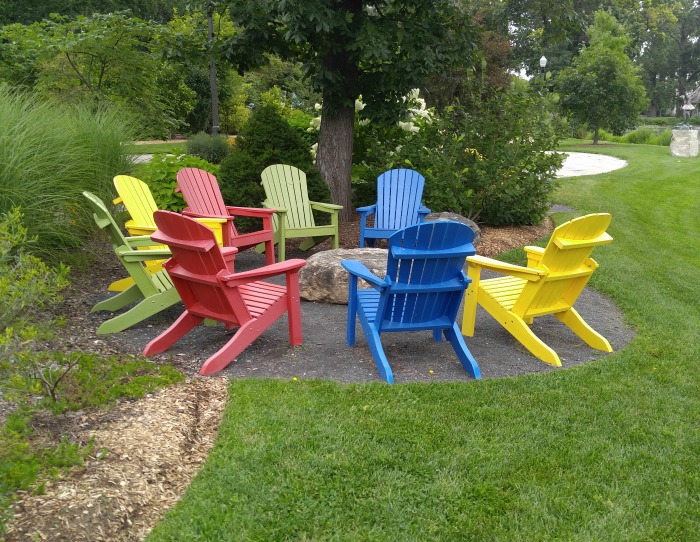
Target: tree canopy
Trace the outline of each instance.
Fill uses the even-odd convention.
[[[605,128],[619,134],[636,124],[639,116],[647,106],[646,92],[639,76],[639,71],[624,50],[631,40],[616,19],[607,12],[600,11],[595,14],[595,23],[586,31],[591,45],[582,49],[578,57],[574,58],[572,65],[559,73],[557,79],[557,88],[560,94],[561,106],[575,120],[586,125],[594,131],[594,144],[598,141],[599,129]]]
[[[303,62],[306,78],[315,89],[323,94],[323,107],[317,161],[323,177],[330,187],[334,202],[345,206],[343,219],[349,217],[353,127],[355,100],[361,96],[367,105],[364,115],[375,120],[396,120],[402,107],[401,98],[428,76],[451,69],[457,63],[469,63],[474,50],[474,33],[470,18],[451,0],[437,0],[428,4],[422,0],[378,1],[348,0],[331,1],[303,0],[295,2],[284,0],[231,0],[230,5],[231,18],[241,30],[223,45],[227,58],[242,69],[263,63],[268,52]]]

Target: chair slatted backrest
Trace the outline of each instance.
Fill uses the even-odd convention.
[[[293,166],[280,164],[268,166],[261,174],[262,184],[266,194],[265,205],[269,208],[282,208],[287,210],[286,219],[286,228],[291,229],[315,227],[315,223],[309,200],[306,176],[305,172]],[[276,214],[273,218],[275,229],[278,227]]]
[[[154,215],[158,230],[152,237],[156,241],[168,245],[172,253],[172,258],[166,262],[165,267],[188,310],[195,314],[225,322],[229,326],[250,320],[250,314],[242,297],[237,288],[222,285],[217,276],[221,273],[230,274],[224,256],[212,230],[191,218],[167,211],[157,211]]]
[[[421,174],[414,170],[401,168],[387,171],[381,174],[377,181],[377,208],[374,228],[385,229],[400,229],[419,222],[419,215],[418,211],[421,207],[425,180]]]
[[[600,245],[611,243],[613,238],[605,232],[611,221],[611,215],[606,213],[588,215],[574,219],[559,226],[554,231],[537,266],[548,272],[542,281],[527,282],[513,308],[514,313],[525,316],[536,316],[544,312],[550,312],[555,305],[573,306],[598,264],[589,257],[594,248]]]
[[[189,210],[198,215],[216,217],[227,217],[229,214],[218,184],[216,177],[204,170],[197,168],[183,168],[177,172],[177,181],[178,187],[184,198]],[[228,221],[223,227],[230,229],[230,234],[224,238],[236,237],[238,233],[232,221]]]
[[[446,317],[451,321],[455,320],[464,291],[466,278],[462,270],[467,256],[475,253],[472,230],[464,224],[447,221],[437,221],[410,226],[392,235],[389,240],[387,276],[391,281],[387,296],[379,302],[385,305],[379,309],[378,314],[383,314],[380,330],[400,329],[404,327],[420,329],[421,325]]]
[[[146,297],[167,289],[167,284],[163,285],[158,282],[164,280],[167,282],[167,277],[156,277],[148,273],[143,262],[127,260],[122,254],[123,251],[132,250],[132,246],[119,228],[102,200],[90,192],[83,192],[84,197],[87,199],[93,212],[94,219],[98,227],[106,231],[110,238],[111,245],[120,261],[145,297]]]
[[[155,222],[152,214],[157,210],[156,202],[153,197],[150,189],[146,183],[134,177],[125,175],[116,175],[113,180],[116,189],[119,196],[113,203],[123,203],[130,215],[132,220],[127,226],[136,226],[155,227]]]

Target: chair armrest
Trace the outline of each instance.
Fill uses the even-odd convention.
[[[431,211],[431,210],[424,205],[421,204],[421,206],[418,211],[419,215],[422,219],[423,218],[432,212]]]
[[[364,217],[368,216],[376,212],[376,204],[372,204],[372,205],[360,207],[361,208],[356,208],[356,212],[363,216]]]
[[[155,241],[151,239],[150,235],[142,235],[140,236],[131,236],[125,238],[130,248],[136,247],[159,246],[163,244]],[[154,232],[156,231],[154,228]]]
[[[525,251],[527,258],[527,267],[536,267],[540,262],[544,253],[545,249],[541,247],[533,246],[525,246],[523,250]]]
[[[246,216],[251,217],[265,217],[272,216],[276,212],[274,209],[252,208],[228,206],[226,208],[230,215]]]
[[[235,287],[241,284],[258,281],[270,277],[292,272],[296,272],[307,263],[301,259],[291,259],[248,271],[237,273],[229,273],[225,271],[219,272],[218,276],[228,287]]]
[[[127,250],[121,249],[116,251],[126,262],[145,261],[160,260],[172,257],[171,251],[167,249],[139,250]]]
[[[211,219],[220,220],[223,222],[232,221],[236,218],[234,216],[226,215],[219,215],[203,214],[191,211],[189,208],[185,208],[182,212],[182,215],[188,217],[197,219],[198,218]]]
[[[116,197],[118,198],[113,199],[112,203],[115,205],[117,205],[124,202],[121,196]]]
[[[311,208],[321,211],[330,213],[334,213],[339,211],[343,209],[343,206],[339,205],[326,203],[322,202],[309,201]]]
[[[342,260],[341,263],[342,267],[352,275],[361,278],[370,284],[379,288],[381,288],[389,286],[389,282],[385,279],[381,279],[368,270],[364,264],[357,260]]]
[[[289,211],[285,208],[281,208],[275,207],[270,206],[265,200],[262,204],[265,209],[273,210],[275,212],[279,214],[285,214]]]
[[[536,281],[547,274],[545,270],[529,268],[510,264],[481,256],[468,256],[467,261],[470,268],[482,268],[530,281]]]

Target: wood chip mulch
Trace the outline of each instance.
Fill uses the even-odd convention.
[[[20,494],[13,507],[13,517],[6,525],[5,541],[141,541],[183,494],[213,445],[227,397],[228,380],[222,377],[200,377],[192,375],[183,383],[151,394],[140,400],[121,403],[110,410],[69,413],[54,421],[53,439],[66,434],[72,442],[94,442],[92,454],[83,466],[55,480],[48,480],[41,492],[27,492]],[[554,224],[548,217],[541,225],[520,227],[483,227],[477,254],[492,256],[509,249],[526,245],[551,233]],[[85,327],[84,314],[89,310],[91,299],[80,299],[81,288],[73,287],[64,307],[73,323],[65,328],[64,344],[69,348],[99,350],[102,341],[94,340],[94,331]],[[340,224],[340,244],[342,248],[357,248],[359,238],[358,223]],[[117,266],[95,266],[113,272]]]

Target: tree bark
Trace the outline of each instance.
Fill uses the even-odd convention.
[[[351,183],[354,124],[354,105],[336,108],[330,111],[326,111],[326,100],[324,96],[324,107],[322,113],[317,158],[316,162],[322,177],[330,189],[333,203],[344,206],[340,214],[340,220],[344,222],[349,221],[352,213]]]
[[[597,127],[595,127],[593,135],[593,143],[594,145],[598,144],[599,138],[599,128]]]

